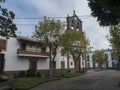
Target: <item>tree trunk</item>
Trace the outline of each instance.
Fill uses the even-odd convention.
[[[79,59],[79,65],[80,63],[79,68],[79,72],[81,72],[81,59]],[[84,67],[83,68],[84,70]]]
[[[69,63],[69,54],[67,54],[67,64],[68,74],[70,72]]]
[[[50,59],[49,65],[50,71],[50,77],[54,76],[53,75],[52,70],[52,58],[51,54],[52,56],[51,44],[49,45],[50,53],[49,55]]]
[[[102,64],[100,62],[99,67],[99,69],[102,69]]]
[[[108,69],[108,63],[106,63],[106,69]]]
[[[74,66],[75,74],[77,73],[76,61],[76,59],[74,62]]]
[[[87,63],[86,52],[84,56],[85,62],[85,72],[87,69]]]

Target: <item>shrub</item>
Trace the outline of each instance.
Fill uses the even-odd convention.
[[[36,72],[31,69],[28,69],[27,71],[27,75],[25,76],[31,77],[35,76],[35,74]]]
[[[25,77],[25,71],[20,71],[18,74],[19,77]]]

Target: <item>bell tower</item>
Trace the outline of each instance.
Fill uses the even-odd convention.
[[[76,14],[74,9],[73,11],[73,16],[69,16],[69,14],[66,19],[67,19],[67,30],[75,30],[82,31],[82,22]]]

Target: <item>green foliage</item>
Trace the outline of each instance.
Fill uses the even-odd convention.
[[[77,60],[75,58],[77,57],[79,58],[82,53],[85,52],[86,49],[88,44],[88,40],[86,39],[85,34],[86,33],[75,30],[71,31],[73,30],[66,30],[64,34],[62,36],[62,45],[64,52],[65,53],[70,52],[71,55],[73,55],[73,57],[76,57],[74,58],[72,59]]]
[[[52,40],[54,41],[54,40],[58,39],[59,35],[62,34],[62,30],[64,30],[64,24],[59,20],[50,19],[45,17],[44,16],[44,20],[39,22],[38,25],[35,26],[35,32],[33,33],[33,37],[39,40],[45,41],[49,41],[48,42]]]
[[[15,36],[15,32],[17,29],[16,25],[13,23],[13,18],[14,20],[15,14],[11,11],[9,11],[5,8],[0,7],[1,14],[0,19],[0,35],[7,37],[10,36]]]
[[[120,24],[117,25],[111,26],[110,30],[110,34],[111,38],[110,36],[110,42],[112,47],[114,58],[115,56],[118,60],[119,59],[120,62]]]
[[[98,21],[100,25],[104,26],[117,25],[119,22],[120,24],[120,11],[119,13],[120,9],[120,1],[118,0],[87,0],[90,8],[91,8],[92,12],[92,14],[91,12],[92,16],[97,17],[97,21]]]
[[[28,78],[24,77],[26,78],[23,77],[21,78],[17,78],[16,88],[24,89],[28,89],[34,86],[44,82],[52,80],[56,80],[60,78],[55,77],[49,78],[51,77],[26,77]]]
[[[86,51],[86,49],[88,45],[88,40],[86,38],[85,33],[80,31],[74,30],[66,30],[64,34],[62,36],[62,41],[61,46],[62,44],[62,50],[65,56],[66,55],[68,58],[70,54],[71,55],[72,55],[74,61],[75,67],[75,73],[77,73],[77,69],[76,64],[77,61],[81,59],[80,58]]]
[[[49,53],[50,61],[50,66],[51,78],[52,76],[52,61],[54,61],[57,54],[57,49],[59,48],[61,41],[61,35],[64,29],[64,23],[63,23],[59,20],[50,19],[45,17],[44,16],[44,20],[39,22],[38,25],[35,26],[35,32],[34,32],[32,37],[40,41],[44,46],[43,48],[48,47],[49,47],[49,51],[50,55]]]
[[[35,71],[31,70],[33,69],[28,69],[27,72],[26,76],[29,77],[34,77],[35,75]]]
[[[103,52],[105,51],[101,50],[96,50],[93,55],[92,58],[94,63],[98,63],[99,67],[102,68],[102,64],[103,65],[108,63],[108,55]]]
[[[61,35],[64,29],[64,23],[63,23],[59,20],[50,19],[45,17],[44,16],[44,20],[39,22],[38,25],[35,26],[35,32],[34,32],[32,37],[38,39],[36,40],[40,40],[43,44],[45,48],[45,46],[49,46],[50,49],[51,47],[52,53],[53,51],[55,55],[56,53],[56,51],[59,45],[60,45],[61,39]]]

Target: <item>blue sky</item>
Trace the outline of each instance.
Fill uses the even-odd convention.
[[[90,15],[91,11],[89,7],[88,8],[87,0],[6,0],[6,2],[4,3],[0,3],[2,7],[5,7],[14,12],[17,15],[14,17],[19,18],[27,18],[32,17],[43,18],[43,16],[52,17],[66,17],[68,13],[71,16],[73,13],[73,5],[77,15],[80,16],[86,15]],[[109,28],[107,27],[100,27],[97,21],[96,22],[96,18],[93,18],[92,16],[88,18],[82,17],[80,17],[83,22],[83,32],[84,30],[86,34],[89,39],[90,39],[91,45],[92,47],[93,45],[94,49],[105,49],[109,48],[109,43],[106,38],[106,34],[107,36],[109,33]],[[17,25],[18,31],[17,29],[17,34],[19,34],[25,36],[31,36],[34,30],[34,25],[38,23],[39,19],[15,19],[14,21]],[[65,18],[61,20],[63,20],[63,21],[67,21],[66,20]],[[25,25],[27,24],[32,24],[30,25]]]

